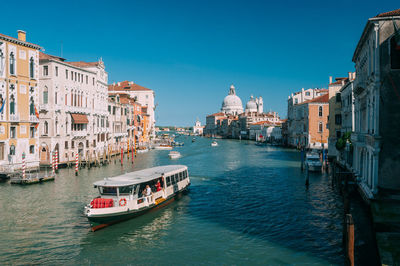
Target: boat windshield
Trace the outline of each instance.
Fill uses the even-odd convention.
[[[117,196],[117,188],[119,191],[119,195],[127,195],[131,194],[134,189],[134,186],[132,185],[128,186],[116,187],[99,187],[100,194],[103,195],[108,195]]]

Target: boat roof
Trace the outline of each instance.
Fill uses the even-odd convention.
[[[187,166],[183,165],[167,165],[163,166],[159,166],[136,171],[113,177],[106,178],[97,182],[93,183],[95,187],[99,186],[104,187],[119,187],[133,185],[142,183],[157,179],[161,177],[161,175],[167,176],[172,172],[182,171],[187,169]]]
[[[306,158],[318,158],[319,159],[320,158],[319,154],[315,153],[307,153],[306,156]]]

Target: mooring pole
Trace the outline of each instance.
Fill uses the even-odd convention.
[[[75,160],[75,175],[78,176],[78,172],[79,162],[79,155],[80,154],[76,153]]]

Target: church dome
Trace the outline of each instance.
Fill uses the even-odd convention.
[[[231,84],[229,95],[226,96],[223,101],[221,111],[227,114],[231,114],[236,115],[242,113],[243,113],[243,107],[241,99],[236,95],[235,91],[235,87],[232,85]]]
[[[256,112],[258,111],[258,107],[256,102],[254,98],[253,97],[252,95],[250,99],[247,103],[246,106],[246,112]]]

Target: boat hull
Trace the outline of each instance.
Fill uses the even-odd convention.
[[[131,219],[135,218],[139,216],[148,212],[154,211],[163,207],[169,204],[175,200],[180,198],[182,195],[188,191],[188,186],[186,188],[178,192],[174,195],[157,204],[141,209],[128,212],[121,214],[113,215],[98,217],[87,217],[90,223],[92,231],[96,231],[111,225]]]

